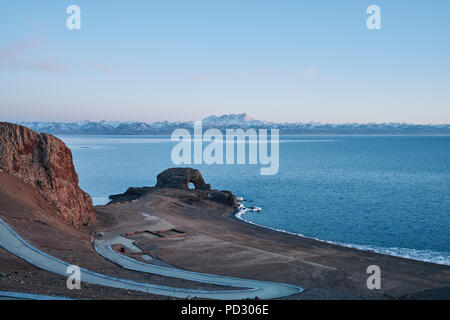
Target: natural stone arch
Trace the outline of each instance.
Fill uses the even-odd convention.
[[[156,187],[161,188],[189,189],[189,184],[192,183],[194,184],[196,190],[211,190],[210,184],[206,184],[199,170],[191,168],[170,168],[158,174]]]

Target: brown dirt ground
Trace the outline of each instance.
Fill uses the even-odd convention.
[[[128,202],[95,207],[98,223],[88,228],[77,230],[65,224],[47,204],[27,186],[11,176],[0,172],[0,217],[29,242],[40,249],[56,257],[84,268],[116,277],[180,287],[207,288],[211,286],[126,270],[100,257],[92,247],[93,234],[97,232],[120,234],[169,225],[186,233],[182,236],[153,238],[138,237],[137,244],[151,255],[164,262],[187,270],[294,284],[308,289],[304,292],[288,299],[346,299],[350,298],[375,299],[410,297],[424,298],[428,296],[449,299],[449,293],[445,288],[450,286],[450,267],[387,256],[329,244],[269,230],[244,223],[232,218],[230,207],[207,201],[195,203],[191,201],[189,191],[166,189],[157,190],[140,199]],[[169,298],[135,292],[92,285],[82,284],[82,290],[68,290],[65,285],[66,279],[36,268],[0,249],[0,290],[56,295],[77,298],[110,299],[165,299]],[[382,290],[368,290],[366,286],[366,267],[373,264],[379,265],[382,271]]]
[[[28,186],[22,183],[13,176],[0,172],[0,217],[26,240],[39,249],[55,257],[83,268],[115,277],[134,280],[142,282],[178,287],[206,289],[221,289],[222,287],[137,272],[124,269],[104,259],[95,252],[91,242],[93,238],[88,229],[78,230],[66,224],[46,202]],[[82,290],[69,290],[66,286],[66,278],[39,269],[18,258],[6,251],[0,248],[0,291],[12,291],[45,294],[59,295],[67,297],[82,297],[100,299],[117,299],[122,297],[132,299],[172,299],[168,297],[86,284],[82,284]]]

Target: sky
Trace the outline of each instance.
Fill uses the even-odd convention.
[[[450,123],[450,0],[399,0],[393,1],[367,0],[318,0],[314,1],[288,0],[203,1],[193,0],[104,1],[98,0],[49,0],[35,1],[13,0],[0,2],[0,121],[58,121],[99,120],[178,121],[197,120],[213,114],[246,113],[257,119],[280,122],[326,122],[330,123],[373,122]],[[381,10],[381,30],[368,30],[366,9],[371,5],[378,5]],[[81,10],[81,30],[68,30],[66,8],[77,4]]]

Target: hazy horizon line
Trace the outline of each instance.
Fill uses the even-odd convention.
[[[270,123],[275,124],[311,124],[334,125],[357,124],[377,124],[375,125],[384,124],[397,124],[420,125],[450,125],[450,122],[417,122],[395,121],[383,121],[379,122],[373,121],[356,121],[336,122],[318,121],[312,120],[304,121],[300,120],[286,121],[272,121],[253,118],[248,121],[258,121]],[[84,122],[99,123],[103,122],[108,123],[142,123],[151,124],[160,122],[177,123],[185,123],[198,121],[202,121],[211,116],[208,116],[201,119],[177,120],[154,120],[150,121],[142,120],[108,120],[104,119],[100,120],[91,120],[87,119],[79,120],[0,120],[1,121],[15,123],[63,123],[68,124],[80,122]],[[217,117],[233,115],[241,115],[239,114],[225,114],[217,116]]]

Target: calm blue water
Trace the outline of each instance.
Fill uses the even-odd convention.
[[[191,165],[201,170],[206,181],[212,184],[213,188],[230,190],[239,196],[253,200],[253,204],[264,208],[260,213],[248,213],[242,218],[253,223],[327,241],[428,261],[450,265],[450,137],[404,137],[332,136],[322,137],[291,136],[281,137],[279,174],[273,176],[261,176],[257,165]],[[97,204],[104,203],[108,195],[123,192],[130,186],[154,186],[157,173],[174,166],[169,156],[174,143],[170,142],[169,137],[117,136],[61,136],[63,140],[71,147],[81,187],[91,194]]]

